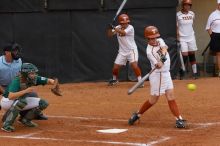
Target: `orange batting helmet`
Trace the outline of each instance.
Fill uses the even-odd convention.
[[[154,26],[149,26],[145,28],[144,33],[145,38],[156,38],[160,36],[158,29]]]
[[[121,14],[118,18],[118,20],[120,24],[123,23],[129,23],[130,21],[129,16],[126,14]]]
[[[192,0],[182,0],[182,5],[186,4],[191,5],[192,5]]]

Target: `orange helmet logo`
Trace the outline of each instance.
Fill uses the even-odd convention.
[[[154,26],[149,26],[145,28],[144,33],[145,38],[156,38],[160,36],[158,29]]]
[[[192,0],[182,0],[182,5],[187,4],[192,5]]]

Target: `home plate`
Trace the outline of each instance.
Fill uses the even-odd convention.
[[[97,130],[97,132],[104,133],[108,133],[115,134],[124,132],[128,130],[129,129],[105,129],[103,130]]]

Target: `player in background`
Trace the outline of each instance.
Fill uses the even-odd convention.
[[[108,33],[109,36],[117,35],[117,37],[119,45],[119,49],[117,57],[116,57],[112,71],[113,76],[111,80],[109,81],[109,85],[114,85],[118,83],[118,76],[120,68],[124,65],[126,65],[126,64],[128,60],[130,64],[135,73],[136,76],[138,80],[138,82],[141,78],[141,71],[138,65],[138,53],[137,46],[135,42],[134,37],[135,34],[134,29],[132,25],[130,25],[130,20],[128,15],[126,14],[121,14],[118,18],[119,25],[115,27],[113,25],[112,28]]]
[[[159,97],[163,94],[165,94],[170,109],[175,118],[176,122],[176,127],[179,128],[185,128],[186,126],[185,121],[180,114],[174,95],[173,84],[170,73],[170,59],[169,54],[167,51],[168,48],[164,41],[160,36],[158,29],[154,26],[150,26],[146,27],[144,32],[145,36],[145,39],[147,39],[148,43],[146,50],[147,56],[151,64],[151,69],[158,68],[149,76],[151,96],[140,108],[137,112],[133,113],[131,117],[128,121],[128,125],[133,125],[141,116],[145,112],[149,109],[158,101]]]
[[[197,47],[195,37],[195,33],[193,29],[193,24],[195,17],[195,13],[190,10],[192,6],[192,0],[182,0],[181,4],[182,8],[179,12],[177,12],[177,35],[177,39],[180,43],[180,48],[182,53],[184,64],[186,65],[188,58],[191,65],[194,79],[197,79],[198,77],[197,65],[196,61],[195,52],[197,51]],[[185,73],[184,72],[182,68],[180,70],[180,79],[183,79]]]
[[[212,53],[216,55],[216,61],[218,69],[218,75],[220,78],[220,0],[217,0],[217,9],[211,13],[209,17],[207,22],[206,29],[208,32],[211,38],[210,45],[210,49],[212,52]]]

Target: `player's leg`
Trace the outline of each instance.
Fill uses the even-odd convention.
[[[218,77],[220,77],[220,52],[216,52],[216,61],[218,69]]]
[[[158,101],[159,97],[160,96],[151,96],[149,100],[145,101],[145,103],[140,107],[139,111],[133,113],[129,120],[128,119],[128,124],[131,125],[133,125],[139,118],[140,120],[141,115],[143,114],[149,109]]]
[[[6,113],[4,123],[3,121],[3,125],[1,129],[7,132],[11,132],[14,131],[14,127],[12,126],[15,120],[19,113],[27,104],[26,100],[24,99],[18,99],[20,100],[15,100],[14,102]]]
[[[5,112],[3,116],[2,117],[2,122],[4,122],[6,118],[10,108],[14,102],[14,100],[9,100],[8,98],[2,97],[1,102],[1,107]]]
[[[110,79],[108,85],[112,85],[110,86],[115,85],[118,83],[118,79],[119,71],[121,67],[122,66],[118,64],[114,64],[112,71],[112,79]]]
[[[196,61],[195,52],[189,52],[189,60],[192,67],[192,70],[194,79],[197,79],[198,77],[197,65]]]
[[[135,50],[130,51],[132,52],[126,57],[128,57],[127,60],[129,61],[132,68],[139,82],[141,79],[141,71],[138,65],[138,52],[135,48]]]
[[[40,113],[39,114],[39,115],[35,117],[35,120],[47,120],[48,119],[42,112]],[[25,97],[39,97],[37,93],[35,92],[32,92],[25,94],[24,98]],[[28,111],[29,110],[24,110],[20,112],[20,115],[21,117],[25,115]]]
[[[185,128],[186,126],[185,119],[184,121],[181,115],[180,116],[180,112],[179,110],[176,102],[174,96],[173,89],[168,89],[170,90],[166,90],[166,94],[165,94],[167,99],[170,110],[174,116],[176,120],[176,127],[179,128]]]
[[[35,127],[38,125],[35,123],[31,121],[36,118],[42,111],[43,110],[47,108],[49,104],[48,103],[46,100],[40,98],[32,97],[28,97],[26,98],[27,104],[23,110],[28,110],[26,114],[22,116],[19,120],[20,122],[29,127]]]
[[[160,95],[160,85],[161,87],[160,76],[161,76],[160,73],[152,73],[149,79],[150,79],[151,92],[151,96],[149,100],[148,100],[140,107],[139,111],[136,112],[132,114],[132,115],[128,121],[129,126],[130,125],[133,125],[141,116],[141,115],[154,105],[158,100]]]
[[[114,85],[118,83],[118,79],[119,71],[122,65],[126,65],[127,59],[126,61],[126,57],[119,53],[118,53],[117,57],[116,57],[112,71],[112,79],[109,80],[109,85]]]
[[[186,68],[186,65],[188,61],[188,46],[187,42],[185,42],[181,41],[180,43],[180,47],[182,55],[185,68]],[[186,69],[185,72],[181,66],[179,73],[180,75],[180,79],[181,81],[184,77],[186,72]]]
[[[189,60],[191,65],[194,79],[197,79],[198,77],[198,73],[196,60],[195,53],[198,49],[197,48],[195,37],[193,40],[187,43],[188,45],[188,49],[189,47],[188,52],[189,50],[189,54],[188,57],[189,55]]]

